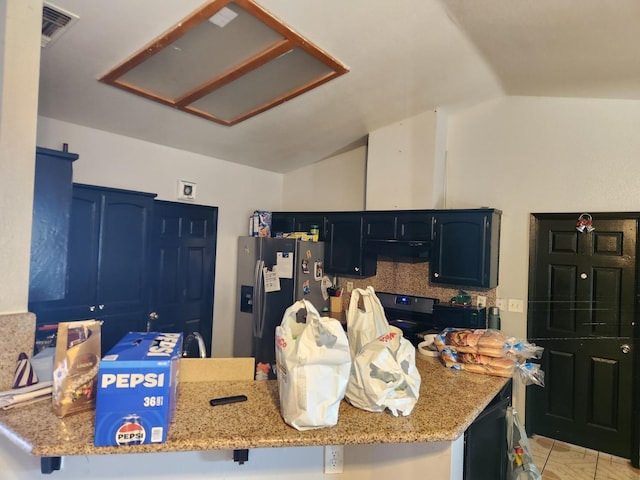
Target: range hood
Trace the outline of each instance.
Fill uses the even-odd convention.
[[[378,240],[368,239],[364,241],[364,248],[365,252],[374,253],[380,256],[385,256],[397,260],[407,259],[415,262],[422,261],[429,261],[431,252],[432,242],[426,240],[420,241]]]

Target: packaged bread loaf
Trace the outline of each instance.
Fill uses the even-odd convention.
[[[456,352],[452,349],[445,346],[441,352],[441,359],[446,367],[478,373],[507,377],[511,377],[514,373],[514,369],[519,365],[515,358],[507,356],[497,357],[493,357],[474,353]]]
[[[536,384],[544,387],[544,373],[538,364],[527,362],[526,359],[542,357],[543,348],[531,343],[519,341],[513,338],[507,338],[502,331],[487,329],[469,329],[447,328],[437,335],[434,342],[440,354],[440,359],[445,366],[452,369],[506,377],[511,377],[515,375],[526,385]]]
[[[461,329],[449,328],[444,330],[436,338],[434,342],[439,350],[447,346],[456,352],[471,353],[499,357],[505,355],[505,348],[507,344],[507,338],[500,330],[480,329]]]

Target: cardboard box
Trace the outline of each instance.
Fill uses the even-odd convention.
[[[182,349],[182,333],[129,332],[101,359],[98,375],[94,440],[95,446],[113,446],[139,444],[162,443],[166,441],[168,430],[174,416],[178,394],[178,381],[179,365]]]
[[[250,231],[249,236],[266,237],[271,237],[272,213],[268,211],[260,211],[256,210],[250,218]]]

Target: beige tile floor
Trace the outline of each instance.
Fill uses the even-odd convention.
[[[542,473],[543,480],[640,480],[640,470],[632,467],[629,460],[544,437],[534,435],[529,440],[535,463]]]

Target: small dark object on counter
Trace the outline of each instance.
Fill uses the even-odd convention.
[[[462,290],[459,290],[458,294],[451,298],[451,304],[455,306],[464,306],[471,305],[472,301],[471,296],[466,292]]]
[[[244,401],[248,400],[246,395],[238,395],[236,396],[224,397],[212,399],[209,402],[211,406],[224,405],[224,404],[235,403]]]

